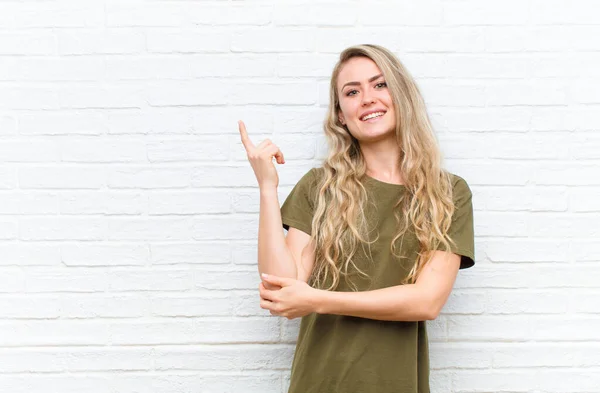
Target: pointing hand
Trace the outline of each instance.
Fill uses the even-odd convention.
[[[241,139],[258,182],[259,188],[263,189],[272,188],[277,188],[279,179],[273,160],[273,156],[278,164],[285,164],[284,155],[279,148],[268,139],[262,141],[259,145],[255,146],[249,138],[243,120],[238,122]]]

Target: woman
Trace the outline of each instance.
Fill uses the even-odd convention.
[[[302,319],[292,370],[289,393],[355,393],[429,392],[428,344],[425,321],[435,319],[449,296],[459,269],[474,265],[473,218],[470,189],[463,179],[442,169],[440,155],[422,97],[412,77],[392,53],[377,45],[360,45],[343,50],[333,71],[330,87],[330,103],[324,127],[330,150],[321,167],[312,169],[300,179],[280,209],[277,197],[278,176],[272,158],[281,164],[285,163],[283,153],[269,139],[254,147],[248,137],[243,122],[239,123],[242,140],[260,187],[260,214],[258,244],[261,307],[275,315]],[[289,231],[284,238],[281,225]]]

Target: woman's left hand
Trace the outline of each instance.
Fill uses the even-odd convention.
[[[270,310],[272,315],[280,316],[292,319],[305,316],[316,311],[316,302],[318,293],[317,289],[313,288],[303,281],[289,278],[263,274],[262,278],[265,282],[282,288],[277,290],[270,290],[266,289],[262,281],[259,286],[260,298],[260,307],[264,309]]]

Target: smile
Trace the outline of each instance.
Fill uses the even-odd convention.
[[[374,122],[378,120],[380,118],[385,115],[385,112],[374,112],[376,113],[372,113],[362,118],[361,121],[368,122]]]

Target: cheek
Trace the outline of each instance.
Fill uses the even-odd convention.
[[[389,115],[391,115],[390,118],[392,119],[396,119],[396,114],[394,110],[390,107],[389,111],[388,112]]]
[[[346,113],[347,111],[347,103],[345,101],[341,101],[339,104],[340,110],[342,113]]]
[[[347,120],[350,120],[352,117],[352,113],[356,112],[355,106],[350,103],[346,101],[347,102],[341,102],[340,105],[340,111]]]

